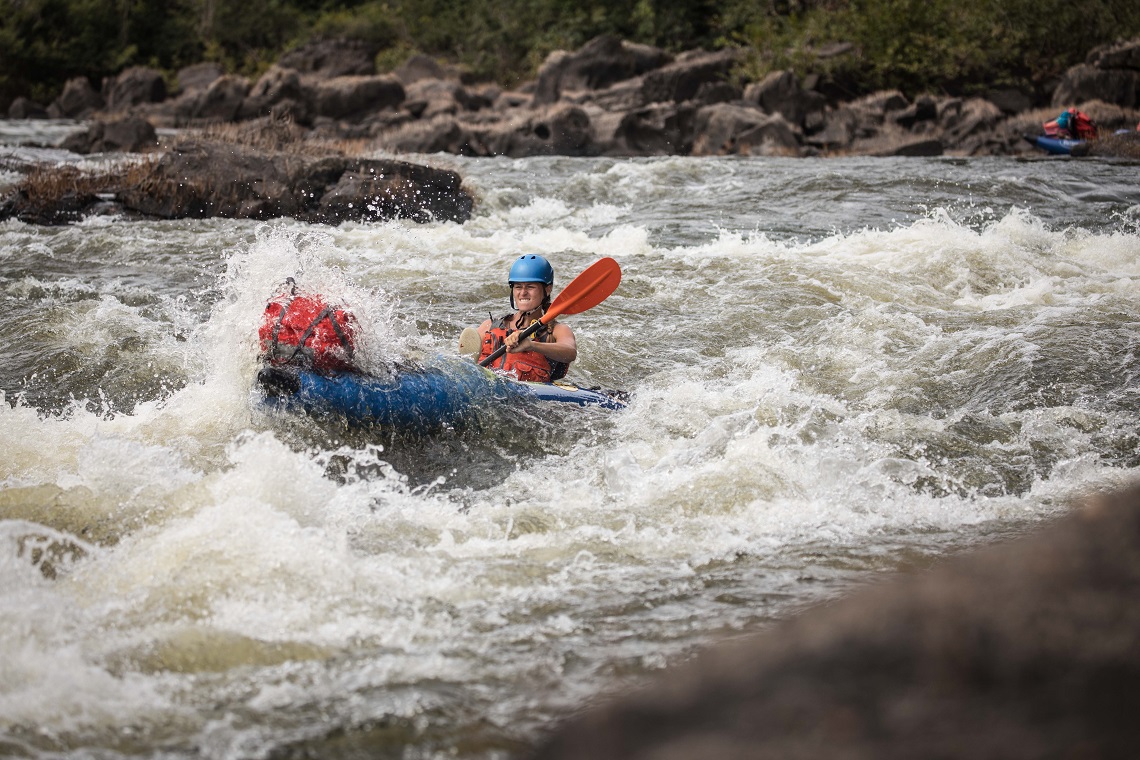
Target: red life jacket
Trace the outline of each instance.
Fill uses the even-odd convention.
[[[1063,112],[1055,119],[1042,125],[1047,136],[1054,137],[1087,140],[1097,138],[1098,128],[1094,121],[1084,112],[1071,108]]]
[[[550,382],[565,377],[570,363],[556,362],[535,351],[523,351],[518,353],[504,352],[502,356],[489,366],[515,376],[518,380],[540,382]],[[506,329],[506,321],[512,315],[506,315],[495,323],[484,337],[478,361],[482,361],[503,345],[506,335],[517,330]],[[531,339],[541,342],[555,342],[549,325],[537,332]]]
[[[352,362],[354,351],[354,335],[358,324],[351,313],[328,304],[319,295],[297,294],[295,288],[292,294],[271,301],[267,304],[259,331],[262,359],[274,365],[292,364],[313,369],[320,372],[349,371],[356,369]]]

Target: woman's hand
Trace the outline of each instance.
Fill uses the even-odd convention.
[[[524,351],[534,351],[536,344],[528,337],[524,339],[520,340],[521,332],[513,332],[506,335],[504,342],[507,348],[507,353],[516,353]]]

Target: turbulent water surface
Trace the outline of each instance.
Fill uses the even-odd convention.
[[[57,229],[0,223],[0,756],[34,757],[519,757],[571,710],[626,687],[722,638],[740,635],[900,568],[921,567],[948,553],[1024,532],[1070,509],[1081,495],[1130,482],[1139,463],[1140,194],[1134,165],[1058,159],[586,159],[474,160],[428,157],[462,172],[478,196],[477,216],[464,225],[397,222],[330,227],[220,220],[135,223],[105,216]],[[602,255],[617,258],[625,274],[618,292],[590,311],[567,318],[581,346],[570,379],[632,393],[626,411],[519,406],[482,409],[470,425],[425,436],[270,410],[255,389],[256,331],[265,300],[287,275],[353,306],[363,326],[362,359],[378,373],[397,361],[454,361],[460,329],[508,310],[505,272],[515,257],[535,251],[551,258],[558,288]],[[0,155],[23,161],[36,150],[10,147],[33,127],[6,122]]]

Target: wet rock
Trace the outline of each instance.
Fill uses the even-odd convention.
[[[1091,51],[1086,62],[1100,69],[1125,69],[1140,71],[1140,38],[1100,47]]]
[[[191,96],[192,119],[210,122],[228,122],[236,119],[251,88],[248,79],[235,75],[225,75],[213,81],[205,91],[196,96]]]
[[[924,122],[932,122],[938,119],[938,103],[931,95],[922,95],[915,99],[914,103],[895,113],[892,117],[897,124],[907,129],[913,129],[918,124]]]
[[[741,53],[738,49],[732,48],[713,52],[691,51],[678,56],[673,62],[649,72],[643,77],[641,91],[645,103],[674,101],[682,102],[693,98],[703,83],[726,80],[734,65],[740,60]]]
[[[617,82],[635,77],[672,61],[672,56],[665,51],[648,46],[631,43],[610,35],[603,35],[592,40],[575,52],[557,51],[550,54],[540,69],[531,106],[540,107],[557,102],[564,91],[605,89]]]
[[[594,140],[602,154],[625,156],[686,155],[691,153],[697,109],[693,104],[657,103],[623,113],[608,114],[604,117],[593,116]]]
[[[1022,90],[1011,88],[1000,88],[987,93],[986,98],[1001,110],[1003,114],[1009,115],[1023,112],[1032,108],[1034,104],[1031,96]]]
[[[359,119],[371,112],[399,106],[405,98],[405,91],[398,79],[390,75],[372,76],[341,76],[317,82],[312,91],[312,111],[315,116],[322,116],[334,119]]]
[[[689,663],[662,674],[643,689],[570,718],[531,755],[532,760],[590,760],[709,757],[733,760],[748,758],[965,758],[1132,757],[1140,737],[1140,637],[1140,489],[1092,498],[1085,507],[1036,534],[942,563],[927,573],[901,577],[802,614],[754,637],[713,648]]]
[[[60,96],[48,106],[49,115],[53,118],[61,118],[82,119],[88,117],[96,111],[103,108],[105,104],[103,97],[93,88],[86,77],[75,77],[66,83]]]
[[[464,111],[476,111],[491,104],[485,99],[474,95],[458,82],[449,80],[422,78],[405,87],[407,101],[403,106],[417,118],[433,118],[441,114],[454,115]]]
[[[140,152],[157,147],[157,138],[155,128],[146,120],[135,115],[116,120],[92,122],[84,131],[71,134],[63,140],[59,147],[80,154],[115,152]]]
[[[798,152],[798,142],[788,122],[780,115],[766,114],[756,108],[724,103],[700,108],[696,113],[693,134],[692,154],[697,156],[734,154],[741,152],[738,147],[743,136],[748,134],[743,143],[749,146],[745,152],[759,152],[765,141],[782,146],[793,154]]]
[[[225,73],[221,66],[212,62],[204,62],[182,68],[177,73],[177,84],[181,94],[204,90]]]
[[[102,92],[106,110],[113,112],[121,112],[140,104],[161,102],[167,98],[166,84],[160,72],[147,67],[135,66],[126,69],[116,76],[104,78]]]
[[[151,216],[163,218],[205,217],[266,218],[289,216],[312,222],[338,223],[350,220],[371,220],[401,217],[420,221],[435,220],[466,221],[473,206],[473,198],[461,185],[461,179],[456,172],[398,161],[351,159],[339,156],[319,158],[290,153],[262,151],[239,145],[200,141],[183,143],[163,155],[141,182],[120,192],[120,200],[126,208]]]
[[[14,99],[8,108],[7,115],[9,119],[17,120],[22,119],[45,119],[49,118],[48,110],[39,104],[25,97],[21,96]]]
[[[1082,102],[1095,99],[1129,108],[1136,107],[1140,101],[1140,71],[1121,69],[1101,69],[1084,63],[1068,69],[1053,94],[1052,103],[1055,107],[1062,108],[1071,107]]]
[[[135,218],[167,219],[217,217],[263,219],[288,216],[304,221],[334,224],[349,220],[366,221],[405,217],[417,221],[442,220],[462,222],[470,217],[474,200],[456,172],[401,161],[355,159],[337,155],[315,156],[310,152],[268,150],[235,143],[199,140],[181,142],[155,158],[103,173],[80,172],[73,167],[39,168],[30,174],[1,205],[0,220],[14,215],[30,223],[61,224],[102,211],[111,197],[121,212]],[[289,128],[288,124],[266,122],[264,129]]]
[[[772,72],[759,82],[752,83],[744,90],[743,99],[748,103],[753,104],[765,112],[781,114],[789,123],[797,126],[811,128],[822,124],[826,107],[826,100],[821,94],[803,88],[792,70]]]
[[[310,125],[312,121],[312,105],[314,98],[303,86],[301,76],[296,70],[275,65],[263,74],[253,86],[240,105],[237,118],[242,120],[259,118],[273,114],[282,115],[288,114],[297,123]]]
[[[285,53],[277,60],[277,65],[319,78],[332,78],[348,76],[370,76],[375,74],[375,57],[381,49],[380,45],[360,40],[346,39],[326,39],[312,42]]]

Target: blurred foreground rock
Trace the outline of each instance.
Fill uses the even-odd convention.
[[[1082,509],[1031,536],[949,561],[924,574],[904,577],[807,612],[751,640],[715,648],[686,665],[665,673],[650,687],[568,721],[532,756],[537,760],[630,760],[798,758],[862,759],[961,758],[1131,758],[1140,755],[1140,539],[1140,488],[1090,500]]]

